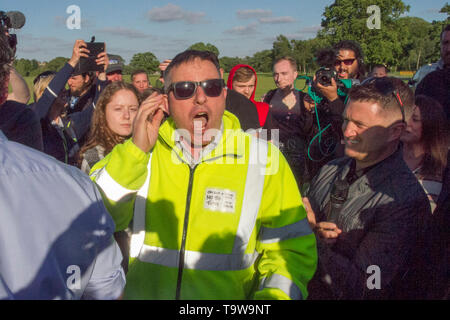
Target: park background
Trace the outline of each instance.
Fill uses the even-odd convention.
[[[225,81],[230,69],[239,62],[253,66],[258,73],[258,82],[256,99],[269,90],[275,87],[271,74],[273,61],[278,57],[288,55],[296,59],[300,74],[312,75],[320,66],[314,61],[318,50],[331,46],[341,40],[348,39],[357,41],[362,47],[364,54],[364,62],[368,71],[376,64],[384,64],[391,70],[390,74],[406,79],[411,77],[417,69],[423,65],[438,61],[440,56],[440,34],[443,27],[449,23],[450,6],[447,2],[432,10],[438,12],[431,21],[408,14],[416,7],[424,5],[422,1],[382,0],[337,0],[324,2],[329,4],[321,8],[321,24],[315,28],[308,39],[297,39],[291,35],[292,25],[301,19],[301,15],[308,15],[308,11],[297,12],[298,20],[293,11],[291,16],[274,16],[276,11],[257,8],[236,11],[237,16],[259,17],[256,23],[252,22],[244,28],[236,27],[231,30],[237,33],[242,31],[243,35],[233,44],[243,47],[252,46],[252,40],[258,33],[253,33],[252,27],[256,26],[262,30],[267,21],[273,32],[280,32],[266,49],[255,52],[251,55],[232,56],[223,54],[217,49],[223,47],[223,41],[197,41],[174,52],[180,52],[188,48],[212,51],[218,55],[221,66],[225,71]],[[24,58],[33,54],[29,47],[23,48],[31,37],[25,33],[22,40],[19,29],[18,36],[19,43],[14,67],[26,80],[30,87],[35,76],[46,70],[58,71],[69,58],[74,40],[67,40],[64,50],[65,54],[44,61],[33,58]],[[125,81],[130,81],[129,74],[135,69],[145,69],[149,75],[153,86],[159,76],[158,66],[160,61],[173,56],[157,57],[163,54],[149,51],[139,52],[137,46],[132,54],[128,49],[129,61],[123,58]],[[175,2],[151,8],[148,12],[149,19],[158,22],[156,19],[176,19],[172,21],[163,21],[166,30],[170,28],[168,23],[174,25],[178,16],[185,20],[202,18],[199,13],[190,12],[190,16],[179,11],[186,2]],[[116,38],[98,37],[96,41],[106,41],[106,48],[115,48],[110,53],[117,54],[120,50],[112,45]],[[379,26],[374,28],[374,12],[367,9],[374,4],[379,10]],[[45,41],[35,45],[36,57],[42,50],[39,45],[46,46]],[[15,10],[13,6],[18,4],[7,0],[8,10]],[[161,50],[154,40],[154,46],[150,41],[147,47]],[[28,24],[33,22],[32,18],[24,9]],[[113,27],[116,21],[103,18]],[[264,1],[252,2],[254,6],[263,5]],[[304,87],[304,81],[298,81],[297,88]],[[150,1],[148,5],[151,6],[158,1]],[[426,3],[435,5],[435,1],[431,0]],[[190,29],[186,29],[184,34],[188,34]],[[115,34],[119,31],[124,29],[115,29]],[[285,27],[277,29],[280,24]],[[199,3],[197,0],[188,3]],[[44,8],[48,6],[44,0]],[[112,6],[117,2],[111,1]],[[104,0],[97,3],[106,3]]]

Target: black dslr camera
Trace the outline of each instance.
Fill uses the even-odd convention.
[[[25,23],[25,18],[24,14],[18,11],[10,11],[8,12],[0,11],[0,32],[7,33],[8,31],[8,42],[10,47],[15,50],[17,43],[17,39],[16,34],[9,34],[8,29],[19,29],[23,27]]]
[[[331,79],[334,78],[337,83],[338,78],[337,77],[337,72],[333,69],[326,67],[321,67],[316,73],[316,81],[319,83],[324,86],[329,86],[333,83]]]
[[[317,70],[315,74],[317,82],[324,86],[330,86],[332,83],[332,77],[338,83],[338,78],[337,73],[334,69],[334,64],[336,60],[336,52],[331,49],[324,49],[319,51],[317,55],[317,62],[320,66],[319,70]]]

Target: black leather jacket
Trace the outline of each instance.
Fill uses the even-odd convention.
[[[400,147],[394,154],[374,166],[351,184],[348,190],[348,197],[338,215],[336,224],[343,231],[332,246],[318,238],[318,248],[319,262],[317,272],[310,284],[310,299],[406,299],[423,297],[423,289],[419,273],[424,271],[422,263],[426,264],[423,253],[427,246],[426,236],[429,232],[429,220],[431,216],[430,205],[422,188],[403,160]],[[329,206],[331,189],[337,177],[344,179],[350,169],[353,159],[345,157],[333,161],[324,166],[313,180],[307,195],[318,222],[327,221],[327,210]],[[369,284],[373,279],[374,271],[373,266],[379,267],[380,289],[371,289]],[[322,281],[326,275],[328,282]]]

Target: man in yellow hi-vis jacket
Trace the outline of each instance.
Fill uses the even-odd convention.
[[[92,168],[91,176],[100,188],[106,205],[116,224],[116,231],[125,229],[132,219],[133,235],[131,239],[130,259],[125,298],[138,299],[306,299],[307,285],[316,270],[317,258],[315,237],[309,226],[295,179],[285,159],[275,146],[242,131],[236,117],[225,110],[226,91],[217,58],[213,53],[189,50],[176,56],[166,70],[164,77],[166,95],[152,95],[143,102],[135,120],[132,139],[116,146],[110,154]],[[167,111],[171,116],[162,125],[163,111]]]

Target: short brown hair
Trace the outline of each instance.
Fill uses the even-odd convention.
[[[399,104],[396,98],[392,92],[388,94],[379,91],[374,81],[389,81],[400,96],[400,100],[403,105],[403,109],[405,114],[405,122],[411,116],[414,104],[414,95],[411,89],[400,79],[393,77],[387,77],[383,78],[374,78],[373,80],[361,85],[352,87],[347,98],[354,101],[367,101],[376,102],[382,109],[401,113]]]
[[[233,82],[235,81],[242,82],[246,82],[250,80],[254,74],[253,70],[247,67],[242,67],[238,69],[237,69],[235,73],[233,78]]]
[[[298,68],[297,63],[295,59],[289,56],[283,56],[278,58],[274,61],[273,66],[274,66],[278,63],[284,60],[288,61],[295,72]]]
[[[134,70],[131,74],[131,80],[134,81],[134,77],[139,74],[145,74],[147,77],[148,78],[147,72],[143,69],[137,69],[139,70]]]
[[[180,53],[175,56],[169,64],[164,72],[164,89],[166,93],[171,84],[171,73],[172,69],[177,67],[182,64],[189,62],[195,61],[197,59],[204,61],[208,61],[212,63],[216,67],[218,74],[218,78],[221,78],[220,64],[218,59],[215,53],[208,51],[191,50],[187,50]]]

